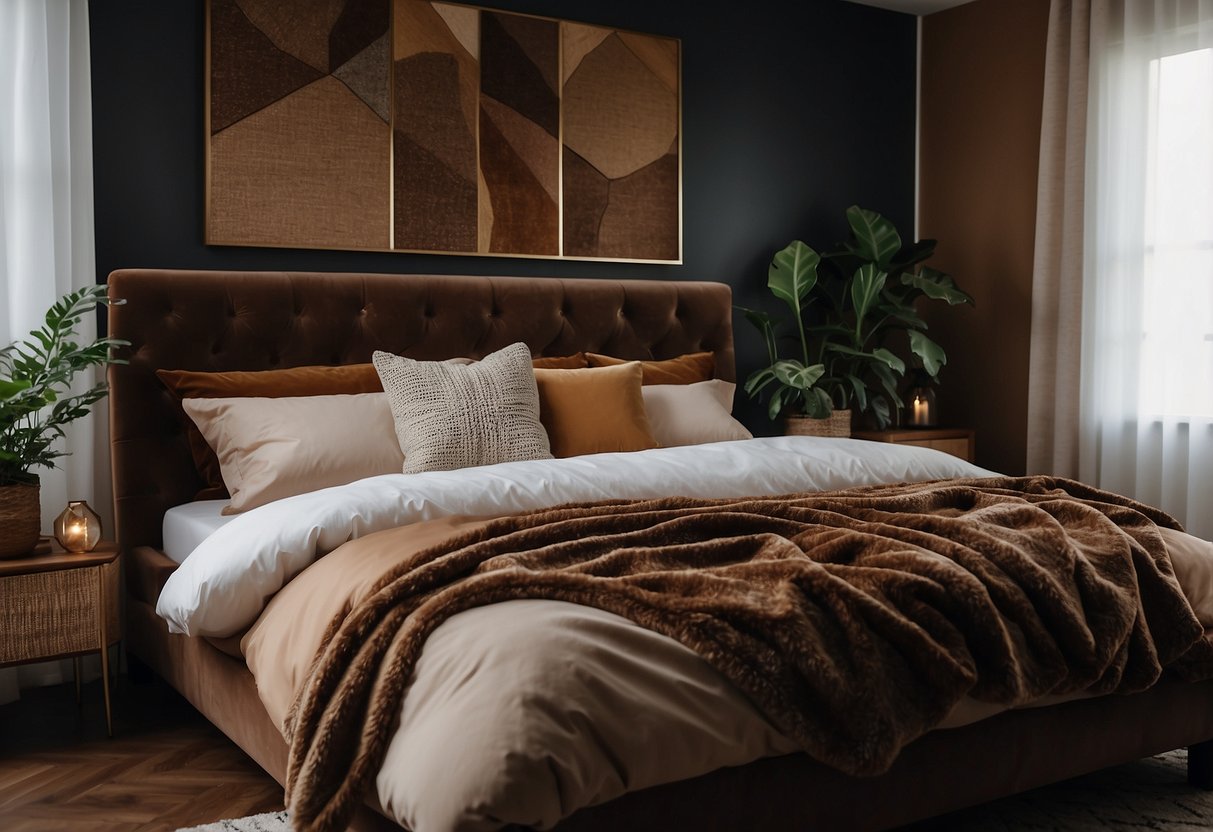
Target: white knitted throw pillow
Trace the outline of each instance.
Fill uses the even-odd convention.
[[[547,434],[539,419],[539,403],[529,347],[517,342],[470,365],[417,361],[378,350],[372,359],[389,399],[399,443],[404,456],[403,473],[444,470],[522,460],[552,458]]]

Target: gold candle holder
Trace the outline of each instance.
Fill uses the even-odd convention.
[[[91,551],[102,538],[102,526],[100,517],[84,500],[70,501],[67,507],[54,521],[54,538],[67,552],[80,553]]]

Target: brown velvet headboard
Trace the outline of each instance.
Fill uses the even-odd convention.
[[[155,369],[248,370],[367,362],[377,348],[426,361],[461,356],[478,358],[518,340],[529,344],[534,355],[565,355],[584,350],[627,358],[660,359],[697,351],[714,351],[718,377],[734,381],[731,292],[724,284],[698,282],[356,274],[146,270],[117,270],[109,276],[109,296],[126,302],[109,308],[109,335],[132,342],[119,355],[130,363],[110,366],[110,429],[117,538],[124,547],[161,544],[163,514],[168,508],[189,501],[201,486],[170,396],[155,376]]]

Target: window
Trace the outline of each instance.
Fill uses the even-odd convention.
[[[1213,418],[1213,93],[1213,49],[1207,48],[1170,55],[1150,61],[1148,82],[1149,102],[1146,130],[1144,290],[1142,294],[1143,347],[1140,353],[1139,412],[1144,416]]]

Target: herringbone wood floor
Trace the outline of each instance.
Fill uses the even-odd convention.
[[[78,710],[73,685],[27,690],[20,701],[0,706],[0,831],[22,832],[155,832],[283,808],[283,791],[277,783],[170,688],[161,682],[133,686],[123,678],[114,698],[114,737],[106,738],[100,682],[84,685],[83,704]]]

